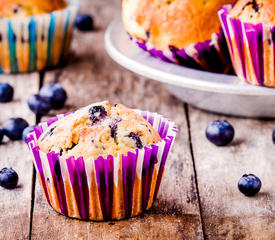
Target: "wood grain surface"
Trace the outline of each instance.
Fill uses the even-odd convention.
[[[0,207],[1,211],[0,218],[0,239],[27,239],[29,235],[31,202],[32,180],[33,167],[32,158],[27,149],[27,145],[22,141],[11,142],[5,136],[4,143],[0,145],[0,169],[7,167],[11,167],[19,174],[19,180],[18,187],[14,190],[7,190],[0,187]],[[9,118],[14,117],[20,117],[26,119],[30,125],[35,124],[35,115],[29,111],[26,101],[29,96],[30,95],[37,92],[38,88],[38,74],[34,73],[29,75],[19,76],[0,76],[0,82],[9,82],[14,88],[14,97],[12,102],[8,103],[0,103],[0,107],[1,111],[0,116],[0,125]]]
[[[272,132],[275,126],[275,121],[267,120],[258,120],[234,118],[216,115],[200,111],[193,108],[189,108],[190,112],[189,114],[191,127],[191,132],[199,191],[202,207],[202,213],[206,236],[207,239],[275,239],[275,195],[274,191],[275,187],[275,166],[274,162],[275,150],[272,140]],[[231,122],[235,129],[235,137],[233,142],[229,146],[223,147],[217,147],[209,142],[205,137],[205,128],[211,122],[218,119],[225,119]],[[262,188],[260,193],[254,197],[246,197],[240,193],[237,187],[238,180],[245,173],[252,173],[259,177],[262,181]]]

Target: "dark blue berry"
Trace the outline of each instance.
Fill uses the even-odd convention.
[[[24,119],[20,118],[10,118],[3,124],[2,128],[5,132],[5,135],[12,140],[19,140],[22,138],[22,134],[25,128],[28,127],[28,124]]]
[[[110,134],[112,138],[116,139],[117,133],[117,129],[118,127],[116,123],[111,124],[109,125],[110,129]]]
[[[261,188],[261,181],[258,177],[253,174],[244,174],[240,179],[238,183],[238,187],[241,193],[242,192],[244,195],[249,196],[253,196],[259,192]]]
[[[12,100],[14,92],[13,87],[7,83],[0,83],[0,102],[10,102]]]
[[[51,109],[51,104],[49,100],[50,99],[44,98],[36,94],[35,95],[31,95],[28,100],[28,105],[31,110],[36,114],[42,115],[46,115]]]
[[[117,118],[116,120],[115,118],[109,126],[110,128],[110,134],[113,139],[114,137],[115,143],[117,139],[116,140],[118,126],[117,123],[121,121],[121,118]]]
[[[128,137],[133,139],[135,141],[137,148],[142,149],[143,147],[142,140],[141,142],[140,136],[142,136],[138,133],[131,132],[128,136]]]
[[[252,8],[256,11],[254,12],[258,12],[259,11],[259,7],[256,1],[257,0],[253,0],[252,3]]]
[[[92,15],[86,14],[81,14],[77,16],[75,22],[75,26],[81,31],[88,31],[93,30],[93,24],[94,26],[93,19],[91,16]]]
[[[11,168],[3,168],[0,172],[0,186],[1,186],[7,189],[13,189],[17,186],[18,180],[18,174]]]
[[[90,108],[88,112],[90,117],[90,121],[91,120],[93,124],[99,121],[107,116],[107,113],[104,107],[102,106],[94,106]]]
[[[228,144],[233,140],[234,136],[234,129],[232,125],[227,121],[226,120],[220,121],[222,120],[216,120],[209,124],[206,129],[206,136],[209,141],[218,146],[224,146]]]
[[[4,135],[5,135],[6,131],[4,129],[0,129],[0,145],[2,143]]]
[[[272,135],[272,139],[274,144],[275,144],[275,130],[274,128]]]
[[[64,105],[66,101],[67,97],[66,91],[63,88],[60,83],[51,83],[53,84],[48,84],[43,86],[40,90],[39,95],[44,98],[48,98],[49,99],[51,103],[51,107],[54,109],[61,109]]]
[[[23,131],[22,135],[22,139],[27,143],[27,139],[28,135],[34,128],[34,126],[30,126],[26,127]]]

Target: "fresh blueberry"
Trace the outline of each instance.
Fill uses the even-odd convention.
[[[258,177],[253,174],[244,174],[240,179],[238,183],[238,187],[241,193],[242,192],[244,195],[249,196],[253,196],[259,192],[261,188],[261,181]]]
[[[0,186],[1,186],[7,189],[13,189],[17,186],[18,180],[18,174],[11,168],[3,168],[0,172]]]
[[[7,83],[0,83],[0,102],[10,102],[12,100],[14,92],[13,87]]]
[[[49,100],[49,99],[41,97],[40,95],[34,94],[36,95],[31,95],[28,100],[28,105],[31,110],[36,114],[42,115],[46,115],[51,109],[51,104]]]
[[[6,134],[6,131],[4,129],[0,129],[0,145],[2,143],[4,135]]]
[[[229,122],[225,120],[221,121],[222,120],[216,120],[209,124],[206,129],[206,136],[209,141],[218,146],[224,146],[230,143],[232,140],[234,136],[234,129],[232,125]]]
[[[81,31],[88,31],[93,30],[94,25],[93,18],[92,19],[91,15],[87,14],[81,14],[77,16],[75,22],[75,26]]]
[[[64,105],[67,98],[67,96],[66,92],[63,88],[60,83],[51,83],[53,84],[48,84],[43,86],[40,90],[39,95],[44,98],[48,98],[49,99],[51,103],[51,107],[54,109],[61,109]]]
[[[274,144],[275,144],[275,130],[274,128],[272,135],[272,139]]]
[[[12,140],[20,140],[22,137],[23,130],[27,127],[28,127],[28,124],[24,119],[20,118],[10,118],[3,124],[2,128],[5,132],[5,135],[11,139]]]
[[[92,106],[89,110],[88,112],[90,116],[90,120],[91,120],[93,124],[99,121],[107,116],[107,113],[104,107],[102,106]]]
[[[22,139],[27,143],[27,139],[28,135],[34,128],[34,126],[30,126],[26,127],[23,131],[22,135]]]

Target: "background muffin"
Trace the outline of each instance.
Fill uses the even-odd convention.
[[[0,0],[0,17],[21,17],[32,16],[37,14],[48,13],[65,8],[68,4],[63,0],[42,0],[44,1],[38,0],[23,0],[25,1],[19,0]]]
[[[167,56],[168,60],[175,61],[184,65],[190,64],[192,60],[195,60],[194,67],[212,71],[218,71],[222,72],[228,70],[229,64],[226,60],[223,44],[222,36],[214,34],[220,32],[220,21],[219,23],[217,12],[224,4],[233,3],[235,0],[224,0],[220,1],[212,0],[169,0],[165,1],[161,0],[154,1],[146,0],[123,0],[122,9],[123,20],[125,27],[129,34],[135,38],[140,42],[144,42],[150,45],[157,50],[161,50]],[[185,54],[176,50],[185,49]],[[172,51],[172,58],[169,54],[167,50]]]
[[[36,0],[14,0],[8,1],[0,0],[0,72],[9,73],[22,73],[42,70],[46,68],[56,66],[62,62],[67,58],[72,35],[72,31],[79,4],[73,1],[67,3],[62,0],[55,1],[53,0],[42,1]]]
[[[235,71],[240,78],[252,84],[273,87],[275,87],[275,69],[274,42],[275,18],[274,11],[275,13],[275,2],[271,0],[241,0],[232,8],[232,6],[227,6],[220,10],[219,14],[226,37],[231,57]]]

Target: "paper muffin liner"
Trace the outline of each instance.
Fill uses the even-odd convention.
[[[0,18],[0,72],[9,73],[23,73],[37,71],[50,67],[56,66],[67,57],[71,40],[73,27],[78,8],[78,3],[70,1],[66,8],[52,12],[48,14],[40,14],[28,17]]]
[[[254,85],[259,85],[264,86],[275,87],[275,26],[268,26],[264,24],[253,24],[244,22],[238,19],[230,18],[229,14],[234,5],[227,5],[219,10],[218,14],[224,31],[233,65],[234,68],[237,75],[243,80]]]
[[[134,40],[139,47],[145,51],[150,53],[151,55],[169,63],[174,63],[188,67],[201,70],[220,73],[227,73],[231,70],[232,66],[230,59],[226,42],[222,29],[220,29],[220,33],[213,33],[211,39],[203,42],[199,42],[191,45],[185,49],[179,49],[173,46],[169,46],[169,50],[158,50],[150,43],[140,39],[135,38],[130,35],[130,40]]]
[[[40,184],[42,188],[44,197],[53,209],[66,216],[82,219],[97,220],[95,221],[129,218],[137,215],[151,207],[157,196],[162,178],[167,157],[173,145],[177,132],[175,124],[157,113],[153,113],[139,110],[134,110],[139,114],[143,116],[158,132],[163,140],[142,149],[136,149],[135,152],[128,152],[127,155],[120,155],[116,157],[110,155],[106,158],[100,157],[96,159],[91,158],[84,160],[82,156],[76,159],[72,156],[66,159],[57,153],[53,152],[46,154],[40,150],[37,144],[37,139],[51,124],[67,115],[59,115],[44,122],[35,128],[29,135],[27,139],[28,146],[32,153],[34,158],[34,163]]]

